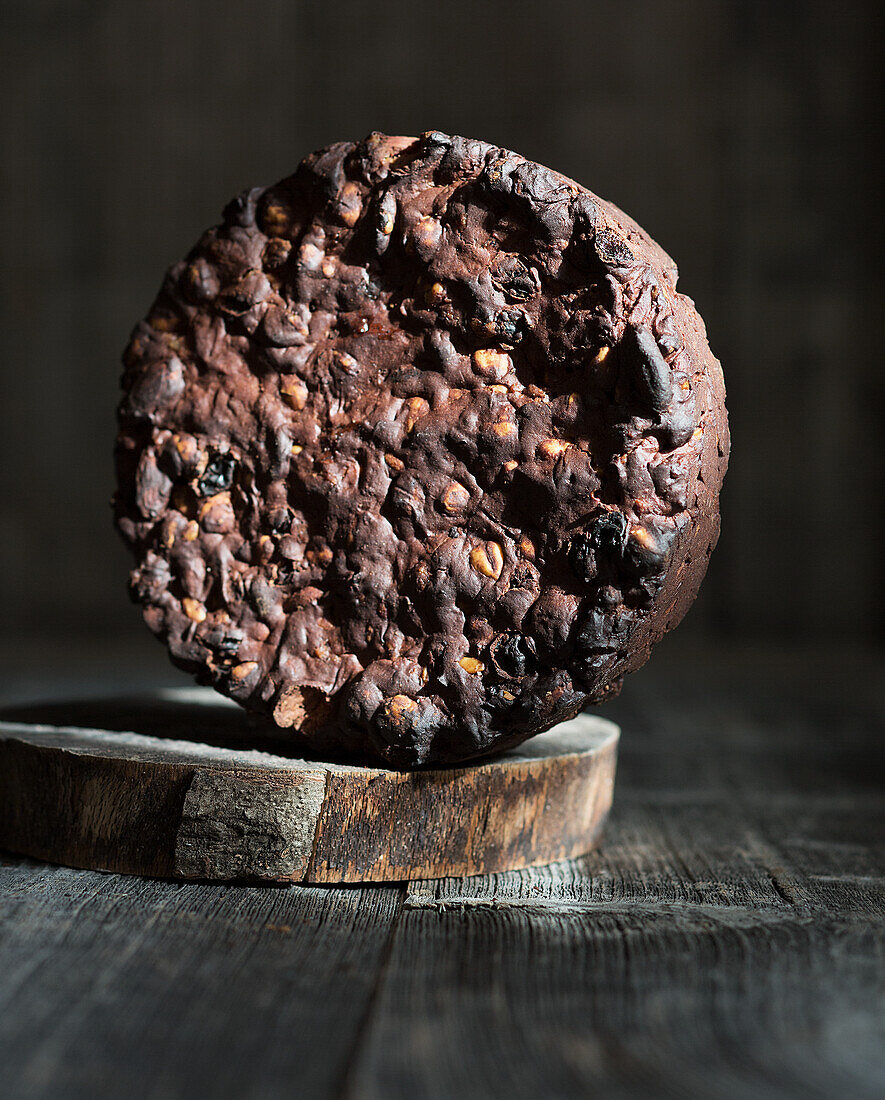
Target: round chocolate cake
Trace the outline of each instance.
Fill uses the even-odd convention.
[[[681,620],[696,595],[718,535],[718,497],[729,449],[722,374],[692,301],[676,291],[676,264],[630,218],[564,176],[490,144],[430,131],[417,139],[373,134],[359,143],[339,143],[306,158],[291,178],[238,196],[167,280],[125,352],[124,395],[119,411],[117,524],[137,559],[130,586],[150,628],[165,642],[175,663],[288,732],[295,750],[313,755],[346,755],[400,767],[456,762],[508,747],[617,692],[625,674],[644,664],[654,643]]]

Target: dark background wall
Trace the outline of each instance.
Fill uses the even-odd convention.
[[[684,637],[854,642],[872,639],[882,619],[882,380],[879,192],[870,166],[881,135],[879,5],[871,2],[663,2],[651,0],[414,3],[163,0],[33,0],[2,4],[0,161],[3,175],[0,400],[0,606],[5,636],[27,640],[58,632],[74,647],[85,634],[150,648],[126,595],[127,560],[110,524],[111,455],[120,349],[163,275],[239,189],[288,175],[308,150],[377,129],[406,134],[436,128],[502,143],[564,172],[628,210],[678,259],[682,289],[696,299],[726,371],[734,439],[733,466],[725,487],[723,536],[700,602],[681,632]]]

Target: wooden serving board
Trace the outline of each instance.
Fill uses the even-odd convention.
[[[187,689],[138,698],[71,702],[4,712],[0,719],[0,848],[73,867],[182,879],[326,883],[412,880],[512,870],[580,855],[593,848],[611,805],[619,729],[613,722],[583,714],[496,758],[455,768],[407,772],[294,759],[279,755],[282,742],[256,742],[243,712],[208,689]]]

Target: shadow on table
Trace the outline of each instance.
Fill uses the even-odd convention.
[[[292,737],[268,721],[248,713],[212,692],[198,689],[169,689],[164,691],[138,695],[125,695],[14,706],[0,709],[0,721],[83,729],[125,732],[166,739],[191,741],[228,749],[259,750],[281,755],[303,756],[303,745],[294,743]]]

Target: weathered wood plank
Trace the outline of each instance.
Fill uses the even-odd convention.
[[[11,1100],[42,1098],[236,1097],[333,1096],[371,998],[401,899],[400,889],[298,889],[179,884],[56,868],[11,858],[0,862],[0,1091]]]
[[[484,902],[450,908],[420,906],[407,911],[398,927],[383,988],[349,1083],[351,1097],[411,1095],[433,1098],[459,1095],[584,1097],[598,1093],[617,1096],[820,1097],[881,1095],[883,1026],[871,1012],[871,994],[881,980],[881,937],[872,923],[825,916],[813,922],[793,910],[673,903],[604,903],[560,911]]]

